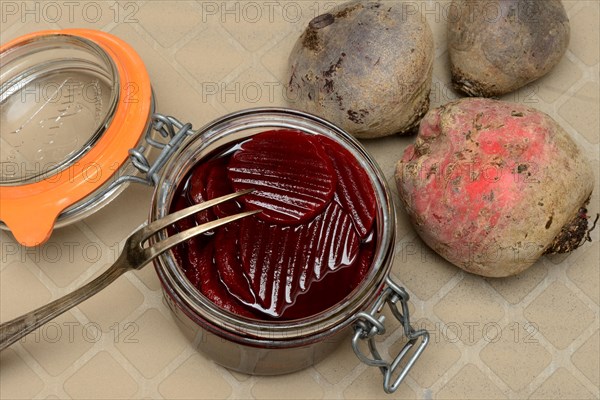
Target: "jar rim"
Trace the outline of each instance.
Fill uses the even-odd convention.
[[[239,316],[222,309],[214,304],[191,285],[177,264],[170,250],[153,261],[156,271],[166,292],[188,316],[212,331],[220,333],[235,341],[247,343],[283,343],[287,346],[297,341],[303,343],[321,335],[329,335],[343,328],[352,322],[356,313],[365,309],[381,290],[391,267],[395,237],[395,211],[388,186],[378,165],[357,140],[340,128],[323,119],[307,113],[285,108],[253,108],[226,115],[197,130],[171,159],[162,173],[151,203],[150,221],[164,217],[168,212],[176,188],[191,167],[214,151],[226,137],[230,143],[239,140],[232,137],[254,129],[283,128],[297,129],[307,133],[320,134],[330,137],[350,151],[367,173],[375,191],[377,202],[377,245],[370,271],[361,284],[342,301],[323,312],[302,319],[279,321],[256,320]],[[164,231],[156,240],[165,239]]]
[[[71,82],[39,82],[49,78],[62,79],[56,75],[77,72],[99,75],[111,86],[107,105],[99,101],[100,89],[91,96],[82,87],[81,100],[92,100],[103,105],[102,118],[96,121],[96,127],[90,132],[83,132],[87,137],[82,137],[82,143],[74,140],[74,148],[62,146],[59,150],[66,152],[62,157],[52,154],[56,160],[46,160],[44,168],[33,168],[35,165],[23,165],[23,173],[12,177],[4,176],[5,168],[0,171],[0,186],[17,186],[37,181],[60,172],[78,160],[90,149],[106,130],[113,118],[119,97],[120,78],[115,63],[97,43],[83,37],[64,35],[37,36],[11,47],[0,53],[0,65],[7,76],[1,76],[0,97],[3,109],[10,99],[19,96],[21,104],[28,104],[27,99],[43,100],[42,106],[37,109],[34,117],[48,105],[59,104],[63,111],[56,118],[61,118],[57,124],[47,128],[46,132],[54,137],[64,131],[63,124],[75,123],[67,117],[77,113],[67,109],[70,106],[76,106],[76,84]],[[40,130],[36,130],[33,146],[38,146],[47,139],[39,136]],[[30,86],[43,92],[44,96],[27,96]],[[22,140],[25,124],[14,130],[14,137],[18,134]],[[65,89],[69,92],[62,99],[60,89]],[[10,129],[6,120],[2,132]],[[29,163],[33,161],[24,156],[23,163]],[[18,143],[20,149],[31,143]],[[60,54],[60,51],[71,52],[68,54]],[[41,57],[40,53],[49,54]],[[60,137],[55,140],[61,141]]]

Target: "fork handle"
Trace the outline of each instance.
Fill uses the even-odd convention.
[[[117,262],[95,279],[74,291],[54,301],[14,319],[10,321],[0,324],[0,351],[2,351],[23,337],[39,327],[74,307],[106,287],[113,282],[125,272],[130,269],[119,258]]]

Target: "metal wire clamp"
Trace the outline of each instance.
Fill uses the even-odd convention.
[[[429,342],[429,333],[424,329],[416,330],[411,326],[408,304],[409,296],[405,289],[397,284],[388,276],[386,280],[387,286],[378,298],[369,311],[364,311],[357,314],[354,326],[354,334],[352,338],[352,347],[358,358],[367,365],[378,367],[384,376],[383,386],[386,393],[394,393],[406,377],[408,373]],[[396,357],[390,362],[384,360],[377,349],[375,340],[376,336],[385,334],[385,316],[381,315],[382,307],[387,303],[396,319],[402,324],[405,336],[408,340]],[[366,356],[359,346],[362,340],[366,340],[372,357]],[[400,302],[401,310],[397,307]],[[410,352],[416,346],[415,350]]]

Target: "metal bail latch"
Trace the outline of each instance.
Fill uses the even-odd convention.
[[[360,360],[370,366],[379,367],[384,377],[383,387],[386,393],[392,393],[396,391],[429,342],[429,333],[425,330],[416,330],[411,326],[408,306],[409,294],[388,276],[386,280],[387,286],[369,311],[364,311],[357,314],[354,326],[354,334],[352,338],[352,346],[355,353]],[[379,315],[387,302],[393,314],[403,326],[404,334],[408,340],[399,353],[392,362],[388,362],[383,359],[376,347],[375,336],[384,334],[386,330],[384,324],[385,316]],[[366,340],[372,357],[367,357],[359,347],[360,340]],[[410,351],[418,343],[416,350]],[[400,301],[401,310],[397,307]]]
[[[136,168],[145,174],[145,183],[154,186],[157,184],[159,177],[159,172],[177,150],[186,137],[195,133],[190,123],[184,124],[175,118],[170,116],[166,116],[155,112],[152,116],[152,129],[157,132],[164,138],[168,139],[167,143],[162,143],[157,141],[152,138],[151,131],[148,131],[145,138],[147,144],[161,150],[159,154],[151,165],[148,159],[144,156],[145,148],[143,144],[136,148],[129,151],[131,161]]]

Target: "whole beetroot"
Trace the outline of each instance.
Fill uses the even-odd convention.
[[[580,244],[587,233],[587,219],[585,207],[593,189],[593,174],[589,164],[577,146],[563,129],[548,115],[522,105],[481,98],[466,98],[430,111],[422,120],[415,144],[408,147],[397,165],[395,177],[401,199],[418,233],[431,248],[452,263],[469,272],[490,277],[502,277],[517,274],[530,266],[544,253],[568,252]]]
[[[324,14],[313,19],[298,40],[289,57],[288,99],[291,106],[324,117],[359,138],[370,138],[410,132],[418,123],[429,108],[429,95],[431,87],[434,50],[432,31],[421,13],[415,12],[412,4],[399,1],[373,1],[356,0],[338,5],[335,12]]]
[[[539,78],[549,72],[560,60],[567,49],[570,37],[570,24],[565,10],[560,0],[453,0],[450,7],[451,12],[448,24],[448,45],[453,83],[456,88],[472,96],[494,97],[511,92]]]

